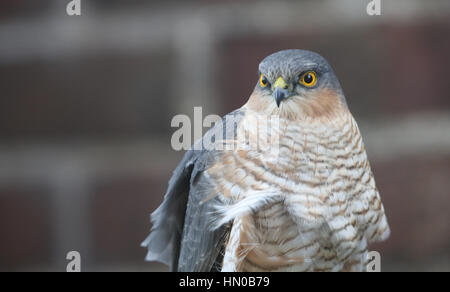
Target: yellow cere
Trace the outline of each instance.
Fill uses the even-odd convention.
[[[288,89],[288,83],[281,77],[279,77],[273,85],[273,87],[274,89],[279,88],[284,89]]]

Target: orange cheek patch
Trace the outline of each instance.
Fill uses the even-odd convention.
[[[320,90],[315,90],[310,93],[308,93],[302,101],[300,106],[301,106],[305,114],[313,118],[324,117],[332,117],[339,113],[345,108],[343,104],[341,99],[341,95],[337,92],[329,89],[324,89]]]

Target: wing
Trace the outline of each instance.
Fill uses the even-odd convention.
[[[191,150],[187,152],[182,160],[175,170],[171,179],[163,202],[151,216],[153,227],[151,233],[142,244],[143,247],[148,247],[149,251],[146,260],[162,262],[170,266],[172,271],[213,271],[220,262],[221,253],[226,239],[227,229],[226,225],[216,230],[212,228],[212,214],[215,204],[220,204],[218,196],[204,202],[214,191],[214,184],[205,174],[205,170],[220,159],[220,151],[214,150],[214,146],[221,142],[223,137],[235,137],[237,125],[244,114],[244,110],[237,110],[226,116],[205,134],[202,139],[196,142]]]

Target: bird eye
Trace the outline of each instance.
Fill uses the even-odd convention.
[[[266,77],[262,74],[261,74],[260,78],[259,82],[260,80],[260,84],[262,88],[266,87],[269,83]]]
[[[299,78],[299,83],[305,86],[306,87],[312,87],[316,85],[317,81],[317,76],[315,72],[311,71],[302,75],[300,79]]]

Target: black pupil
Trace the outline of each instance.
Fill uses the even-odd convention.
[[[267,80],[264,76],[262,79],[262,84],[265,85],[266,85],[268,81]]]
[[[313,76],[310,74],[306,74],[304,78],[304,82],[308,84],[312,83],[313,81]]]

